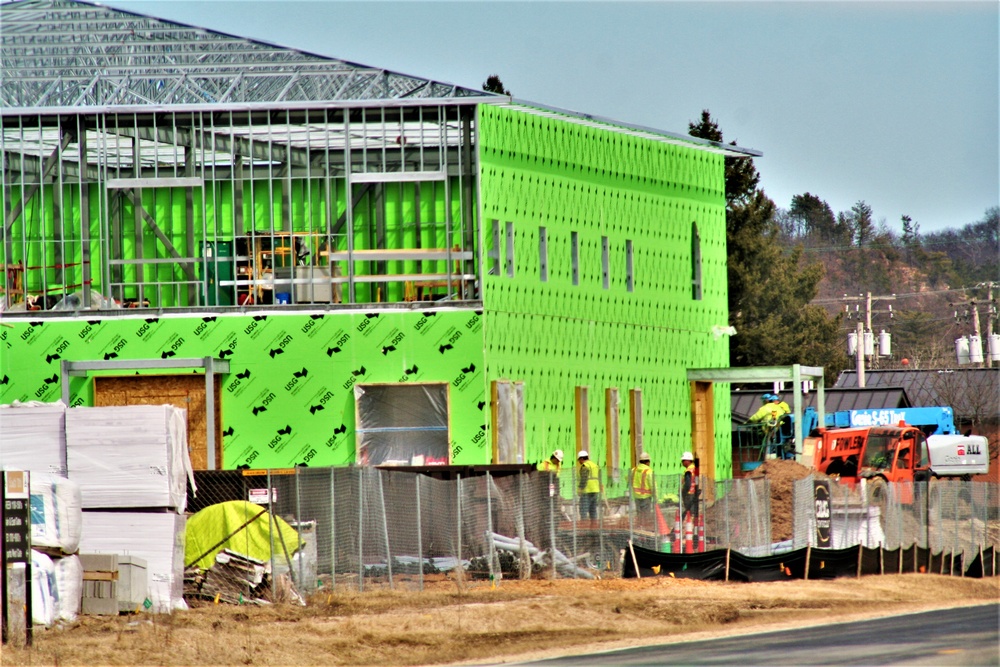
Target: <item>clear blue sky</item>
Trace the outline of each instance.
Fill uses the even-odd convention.
[[[857,200],[865,200],[892,229],[901,230],[900,215],[908,214],[927,232],[979,221],[987,208],[1000,204],[1000,2],[754,2],[396,2],[172,0],[110,0],[107,5],[405,73],[477,88],[494,72],[518,98],[680,133],[707,107],[727,138],[765,153],[756,161],[766,193],[785,209],[794,195],[809,191],[827,201],[836,212],[848,210]]]

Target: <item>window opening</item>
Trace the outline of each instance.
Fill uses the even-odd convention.
[[[571,255],[572,277],[572,283],[574,286],[579,285],[579,245],[578,232],[574,231],[571,234]]]
[[[450,451],[448,427],[448,384],[408,384],[391,384],[355,385],[357,428],[357,462],[362,465],[415,465],[448,464]]]
[[[541,282],[548,282],[548,268],[547,257],[548,253],[547,246],[547,231],[545,226],[539,226],[539,269]]]
[[[509,221],[506,224],[506,273],[508,277],[514,277],[515,268],[514,261],[514,226],[513,222]]]
[[[696,222],[692,222],[692,252],[691,256],[692,266],[692,299],[697,300],[702,300],[702,278],[701,261],[700,238]]]
[[[491,222],[491,232],[492,244],[488,251],[489,265],[489,275],[500,275],[500,250],[501,238],[500,221],[494,218]]]
[[[626,240],[626,288],[628,292],[633,292],[634,290],[633,256],[633,245],[632,240]]]
[[[609,252],[609,240],[607,236],[602,236],[601,244],[602,252],[602,287],[606,290],[610,288],[610,284],[609,265],[610,261]]]

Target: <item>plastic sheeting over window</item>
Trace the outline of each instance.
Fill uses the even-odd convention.
[[[357,461],[363,465],[447,465],[450,460],[448,421],[448,384],[405,384],[401,385],[355,385],[357,420]]]

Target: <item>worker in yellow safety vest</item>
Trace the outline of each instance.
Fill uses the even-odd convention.
[[[632,469],[630,483],[637,516],[647,518],[652,509],[652,499],[655,494],[655,483],[653,471],[650,465],[650,455],[644,452],[639,455],[637,466]]]
[[[764,424],[772,427],[778,423],[781,417],[791,412],[787,403],[781,400],[780,396],[773,394],[767,393],[762,396],[764,403],[747,421],[747,423],[756,423],[763,422]]]
[[[585,450],[580,450],[578,454],[578,469],[579,473],[578,488],[580,499],[580,519],[588,518],[596,520],[598,516],[598,507],[599,499],[602,488],[600,477],[600,470],[596,463],[589,459],[589,453]]]
[[[544,472],[551,472],[559,474],[564,457],[563,451],[559,449],[554,450],[549,459],[538,464],[537,469]]]

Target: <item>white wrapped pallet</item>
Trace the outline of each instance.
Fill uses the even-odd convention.
[[[81,490],[77,483],[59,475],[34,472],[30,479],[31,541],[32,547],[59,552],[54,555],[71,554],[78,550],[82,522]]]
[[[66,411],[66,443],[69,477],[81,485],[83,509],[160,508],[167,507],[182,513],[186,506],[186,485],[188,478],[194,484],[187,444],[186,411],[167,405],[156,406],[134,405],[129,406],[74,408]]]
[[[152,603],[151,611],[162,613],[188,608],[183,599],[184,554],[186,519],[184,515],[171,512],[145,512],[83,511],[83,530],[80,546],[81,552],[89,554],[122,554],[135,556],[146,561],[149,596]]]
[[[10,405],[0,405],[0,468],[29,470],[35,472],[65,474],[65,406],[62,402],[50,403],[33,402],[21,403],[16,401]]]
[[[56,615],[60,620],[75,621],[80,612],[82,602],[83,580],[83,570],[80,558],[76,555],[53,558],[54,572],[54,580],[57,593],[57,604]]]
[[[32,576],[31,586],[32,624],[48,627],[54,623],[58,615],[58,589],[55,582],[55,569],[52,559],[44,553],[32,550],[31,554]]]

